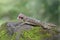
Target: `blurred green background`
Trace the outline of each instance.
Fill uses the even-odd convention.
[[[60,1],[60,0],[0,0],[0,24],[6,21],[13,20],[17,20],[17,17],[19,13],[23,13],[28,16],[31,17],[38,19],[41,21],[47,22],[51,22],[57,25],[59,25],[60,20],[59,22],[60,18],[59,19],[60,8],[60,3],[59,5]]]

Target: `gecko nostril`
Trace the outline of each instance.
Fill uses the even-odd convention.
[[[21,18],[20,15],[19,18]]]

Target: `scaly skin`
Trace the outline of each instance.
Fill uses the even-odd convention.
[[[40,26],[45,29],[52,29],[50,28],[57,26],[51,23],[46,23],[42,22],[39,20],[32,18],[29,17],[24,15],[25,14],[20,13],[17,18],[19,20],[23,20],[24,22],[29,24],[30,23],[31,24]]]

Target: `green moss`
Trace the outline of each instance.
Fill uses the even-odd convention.
[[[26,40],[42,40],[43,38],[50,37],[50,34],[46,32],[46,31],[39,27],[33,27],[32,30],[24,31],[22,35],[22,36],[24,36],[19,39]]]
[[[52,36],[51,32],[50,34],[48,30],[45,30],[40,27],[34,27],[30,30],[26,30],[22,31],[22,33],[20,39],[21,40],[43,40],[44,38],[48,38]],[[7,33],[6,27],[6,23],[5,23],[1,26],[0,31],[0,40],[15,40],[16,36],[18,33],[15,33],[11,36],[10,37]],[[52,31],[55,33],[56,33],[53,29]]]

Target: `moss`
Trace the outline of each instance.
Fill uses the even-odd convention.
[[[48,37],[52,36],[50,34],[46,32],[46,30],[41,29],[43,28],[37,27],[33,27],[32,30],[27,31],[29,30],[23,31],[23,32],[22,36],[24,36],[19,39],[26,40],[41,40],[47,37]]]
[[[40,27],[34,27],[30,30],[26,30],[22,31],[22,33],[20,39],[21,40],[43,40],[44,38],[48,38],[52,36],[52,34],[47,30],[45,30]],[[16,34],[18,33],[15,33],[11,36],[8,35],[6,29],[7,24],[6,26],[6,24],[8,23],[5,23],[1,25],[0,32],[0,40],[15,40]],[[52,32],[55,33],[56,33],[53,28]]]

